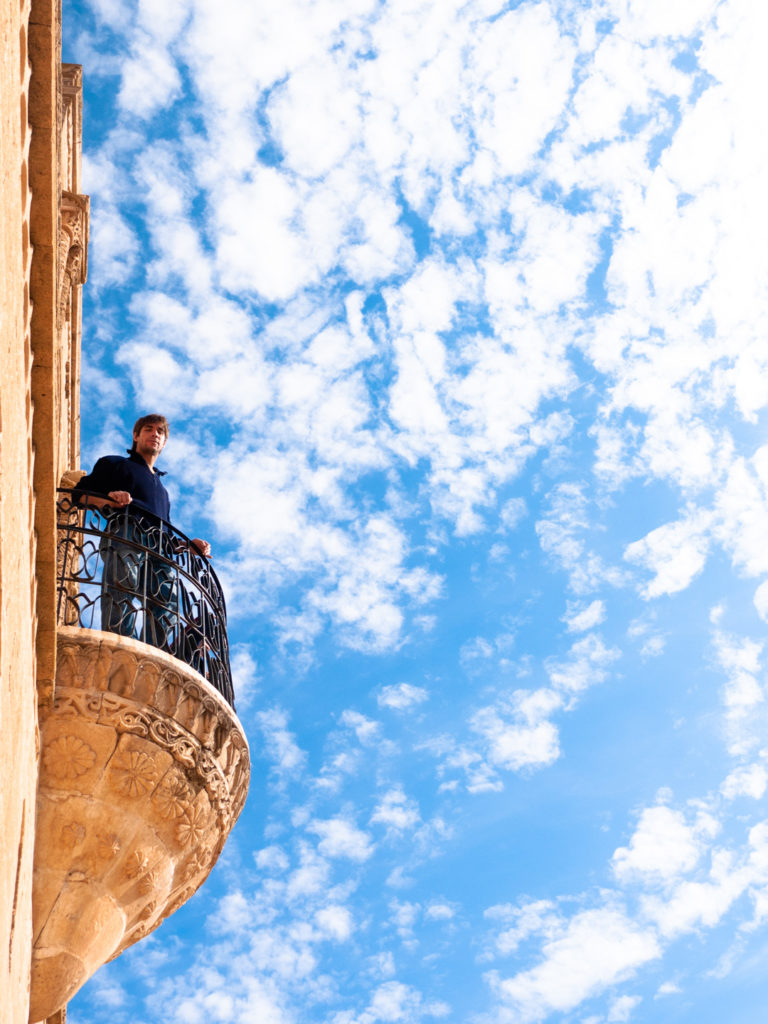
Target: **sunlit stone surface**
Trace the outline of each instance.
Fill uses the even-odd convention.
[[[64,626],[59,631],[55,706],[43,723],[34,874],[33,949],[30,1021],[41,1021],[65,1004],[98,967],[154,929],[197,890],[212,868],[244,804],[250,775],[248,745],[237,717],[221,696],[190,667],[158,650],[115,634]]]

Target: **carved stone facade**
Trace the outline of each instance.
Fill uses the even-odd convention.
[[[0,1019],[5,1024],[26,1024],[28,1018],[34,833],[38,751],[38,707],[51,699],[55,675],[55,566],[56,552],[55,489],[62,470],[78,463],[79,416],[80,278],[74,272],[62,291],[59,257],[62,190],[79,194],[81,78],[79,69],[60,64],[60,9],[56,0],[22,0],[0,4],[0,205],[0,362],[3,378],[0,393],[0,584],[2,588],[0,627],[0,714],[3,748],[0,795],[0,949],[9,951],[0,958]],[[70,319],[64,332],[59,317],[59,297],[69,305]]]
[[[0,262],[0,365],[3,371],[0,392],[0,583],[3,591],[0,618],[0,720],[3,730],[0,782],[0,987],[2,1006],[0,1021],[26,1024],[30,962],[32,866],[37,768],[36,705],[35,547],[34,532],[34,455],[31,432],[33,409],[31,373],[32,361],[30,280],[32,259],[29,157],[32,130],[29,121],[30,64],[28,40],[29,0],[20,3],[0,4],[0,36],[5,50],[0,67]]]
[[[210,872],[244,804],[250,773],[248,746],[238,720],[223,698],[190,668],[169,655],[122,636],[74,627],[61,627],[58,643],[57,683],[53,709],[43,723],[34,883],[34,940],[31,1007],[32,1019],[47,1017],[64,1004],[97,968],[154,929],[196,891]]]
[[[89,197],[63,191],[62,195],[58,269],[59,285],[58,308],[58,321],[62,329],[70,323],[72,315],[72,301],[76,286],[84,284],[87,277],[87,256],[89,213]]]
[[[60,212],[58,232],[59,246],[57,257],[57,311],[56,328],[59,336],[55,369],[56,388],[61,397],[56,433],[59,475],[66,470],[78,467],[80,460],[79,440],[80,436],[79,395],[80,385],[80,343],[82,320],[82,285],[86,282],[89,233],[89,198],[81,194],[82,84],[82,70],[79,65],[63,64],[61,68],[61,102],[59,153],[60,178],[59,182]]]

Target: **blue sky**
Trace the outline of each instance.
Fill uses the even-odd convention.
[[[173,428],[164,459],[178,527],[211,540],[228,601],[239,712],[254,756],[249,804],[204,889],[158,931],[98,973],[69,1006],[70,1024],[422,1024],[681,1022],[755,1024],[767,999],[768,850],[765,627],[768,620],[768,346],[765,341],[768,145],[761,125],[768,12],[758,0],[468,0],[163,0],[82,0],[64,5],[64,59],[85,65],[84,185],[93,209],[83,348],[83,466],[122,448],[138,413],[165,411]]]

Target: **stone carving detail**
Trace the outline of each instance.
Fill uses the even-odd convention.
[[[135,751],[129,751],[113,764],[112,768],[117,777],[118,785],[127,796],[136,797],[142,796],[154,787],[156,772],[155,760],[146,753]]]
[[[45,748],[43,757],[45,768],[52,777],[61,780],[73,780],[86,773],[93,766],[96,756],[94,750],[79,737],[72,735],[61,735]]]
[[[198,844],[206,834],[207,828],[206,816],[200,807],[191,807],[184,815],[176,830],[176,836],[179,843],[182,847]]]
[[[58,268],[59,293],[58,298],[59,322],[63,324],[70,319],[72,288],[85,283],[87,276],[87,256],[89,217],[89,197],[63,191],[61,203],[61,229],[59,237]]]
[[[245,801],[250,775],[247,740],[231,707],[193,671],[169,655],[118,635],[59,625],[57,685],[52,710],[43,723],[35,872],[42,872],[35,888],[32,1002],[40,1020],[53,1014],[74,992],[63,993],[58,965],[63,957],[76,964],[84,982],[102,964],[150,932],[197,890],[215,863]],[[87,799],[87,818],[72,814]],[[59,851],[55,868],[51,862],[50,849]],[[58,871],[60,891],[56,893],[54,876]]]
[[[148,872],[139,879],[139,892],[143,895],[148,895],[152,893],[157,889],[160,878],[160,874],[156,869]]]
[[[82,843],[86,834],[86,830],[84,826],[77,822],[71,822],[61,828],[61,841],[66,847],[74,848]]]
[[[124,870],[127,878],[134,879],[141,875],[145,870],[149,864],[150,858],[149,852],[145,849],[139,849],[134,851],[126,861]]]
[[[212,803],[224,818],[237,817],[245,801],[250,769],[247,744],[240,728],[232,729],[232,723],[238,723],[234,713],[218,696],[212,699],[195,680],[191,680],[185,700],[179,700],[180,680],[176,660],[168,657],[173,666],[164,670],[159,677],[155,698],[172,690],[176,693],[172,708],[173,718],[151,706],[138,703],[109,691],[95,693],[76,688],[78,680],[68,671],[64,685],[57,685],[54,708],[66,715],[74,714],[113,726],[118,733],[129,733],[152,741],[155,745],[171,754],[184,768],[192,770],[203,781]],[[125,652],[118,650],[113,654],[111,679],[119,674],[123,690],[127,679],[141,676],[147,663],[136,661],[131,649]],[[215,746],[210,750],[190,731],[200,724],[199,708],[205,702],[214,700],[217,719],[216,729],[206,730]],[[80,645],[60,642],[59,657],[66,661],[78,658]],[[83,633],[78,629],[62,629],[62,633]],[[121,638],[121,643],[132,643]]]
[[[101,859],[110,860],[116,856],[120,849],[121,845],[119,837],[114,834],[106,835],[102,834],[97,837],[97,854]]]
[[[190,801],[190,787],[180,776],[165,779],[156,792],[154,797],[154,801],[161,815],[167,819],[177,819],[184,815],[186,808]]]
[[[140,921],[147,921],[155,912],[156,908],[156,904],[153,902],[149,902],[141,911],[138,916]]]
[[[182,876],[184,881],[188,881],[196,876],[208,866],[213,852],[211,848],[203,846],[193,851],[193,852],[187,863]]]
[[[170,903],[168,912],[169,914],[180,908],[194,893],[197,889],[197,885],[192,885],[186,887],[173,897]]]

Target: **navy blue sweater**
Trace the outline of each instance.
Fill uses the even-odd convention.
[[[74,496],[83,491],[106,497],[113,491],[126,491],[131,494],[133,504],[143,511],[148,511],[166,521],[170,521],[170,497],[160,478],[166,474],[158,470],[152,471],[142,456],[134,451],[129,453],[129,457],[115,456],[100,457],[91,473],[83,477],[78,483]]]

